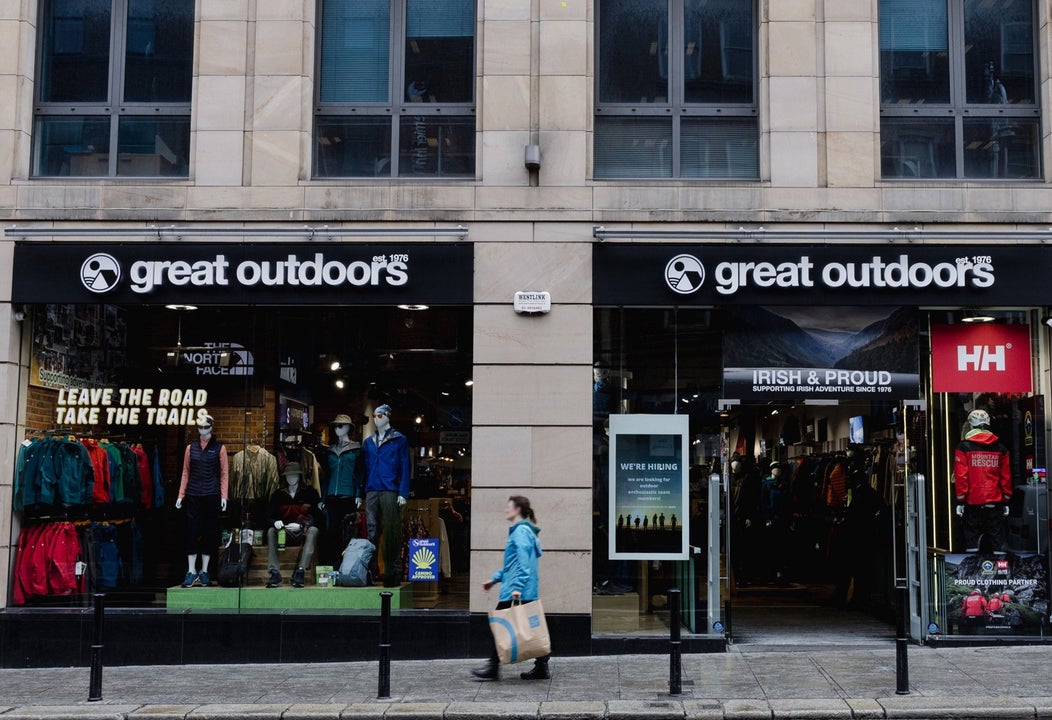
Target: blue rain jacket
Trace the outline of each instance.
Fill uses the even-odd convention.
[[[539,538],[540,528],[525,518],[510,528],[504,556],[504,566],[492,576],[493,582],[501,584],[499,599],[502,602],[512,601],[512,592],[518,591],[522,593],[521,602],[537,601],[539,593],[538,559],[543,554]]]
[[[409,445],[407,437],[396,431],[390,429],[382,441],[377,433],[366,439],[363,450],[366,468],[366,492],[397,492],[399,496],[409,499],[410,494],[411,464]]]

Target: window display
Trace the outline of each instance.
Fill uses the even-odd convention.
[[[14,525],[18,540],[11,581],[13,606],[81,606],[92,591],[107,591],[110,606],[220,609],[352,609],[376,606],[375,580],[396,592],[395,607],[467,609],[471,505],[471,313],[469,308],[189,306],[175,305],[30,305],[33,373],[25,395],[26,434],[17,459]],[[438,563],[426,582],[409,582],[406,563],[410,538],[433,540]]]

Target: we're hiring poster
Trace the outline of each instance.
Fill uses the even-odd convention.
[[[917,309],[903,307],[741,306],[726,309],[727,321],[724,344],[724,397],[749,402],[766,402],[779,399],[794,401],[810,399],[850,400],[916,400],[919,395],[918,351],[919,317]]]
[[[638,560],[686,560],[689,556],[688,499],[689,451],[689,417],[685,415],[611,415],[610,420],[610,464],[609,549],[611,559]]]

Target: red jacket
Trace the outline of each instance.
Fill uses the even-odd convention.
[[[966,618],[975,618],[985,616],[987,609],[987,601],[980,591],[975,590],[965,597],[962,603],[962,615]]]
[[[1011,498],[1013,490],[1008,449],[1000,443],[997,436],[985,430],[971,431],[956,450],[954,475],[957,501],[968,505],[981,505],[1006,502]]]
[[[1003,607],[1003,602],[1000,595],[994,593],[987,602],[987,609],[990,614],[996,613],[1001,611]]]

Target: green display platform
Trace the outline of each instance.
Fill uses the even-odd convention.
[[[262,609],[275,610],[286,609],[351,610],[380,609],[381,591],[392,592],[392,609],[408,609],[414,606],[413,586],[405,583],[398,587],[390,588],[373,587],[359,588],[328,588],[316,587],[294,588],[287,586],[276,588],[255,587],[239,589],[214,587],[204,588],[192,588],[172,587],[167,589],[167,609],[227,610],[232,609]]]

